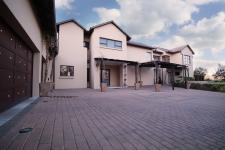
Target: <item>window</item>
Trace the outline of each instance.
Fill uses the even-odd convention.
[[[60,65],[60,76],[67,77],[75,76],[74,75],[74,66]]]
[[[89,49],[89,42],[85,41],[83,42],[83,46]]]
[[[106,48],[107,44],[107,39],[103,38],[100,38],[100,44],[101,46],[105,46]]]
[[[118,41],[104,38],[100,38],[100,44],[101,46],[111,48],[122,49],[122,41]]]
[[[155,56],[153,56],[154,60],[155,61],[160,61],[160,56],[153,55]]]
[[[187,65],[191,64],[191,57],[187,55],[184,55],[184,64]]]
[[[162,61],[166,62],[170,62],[170,56],[162,56]]]

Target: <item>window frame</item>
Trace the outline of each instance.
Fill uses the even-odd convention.
[[[74,76],[75,73],[74,72],[74,66],[66,65],[60,65],[60,77],[75,77]],[[61,67],[66,67],[66,71],[65,71],[67,74],[68,75],[63,75],[61,69],[63,68]],[[71,69],[72,67],[72,71],[70,71],[70,67]],[[70,72],[70,76],[68,74]]]
[[[158,55],[153,55],[153,60],[156,61],[161,61],[161,57]],[[155,60],[155,57],[160,58],[157,60]]]
[[[99,38],[99,43],[101,47],[112,49],[122,50],[122,41],[110,39],[102,37]],[[109,45],[109,41],[110,42],[114,43],[111,45]],[[105,42],[101,42],[104,40],[105,40]],[[118,44],[119,43],[121,44]]]
[[[191,63],[191,56],[187,55],[184,55],[184,56],[183,60],[185,65],[190,65]]]

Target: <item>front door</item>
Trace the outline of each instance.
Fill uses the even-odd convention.
[[[106,69],[102,70],[102,77],[104,82],[107,83],[107,86],[110,86],[110,69]]]

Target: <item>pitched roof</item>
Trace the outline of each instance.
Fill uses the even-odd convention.
[[[69,20],[65,20],[61,22],[58,22],[57,25],[57,30],[58,30],[60,25],[67,23],[72,22],[76,24],[85,31],[87,31],[84,27],[75,20],[73,19],[67,19]]]
[[[155,48],[158,50],[161,50],[167,52],[167,53],[171,53],[172,54],[181,52],[184,48],[188,47],[191,51],[194,55],[195,54],[192,48],[188,45],[182,45],[184,46],[180,46],[172,49],[167,49],[159,47]]]
[[[176,53],[181,52],[184,48],[188,47],[193,54],[195,54],[192,48],[188,45],[182,45],[184,46],[177,47],[169,50],[169,52],[174,53]]]
[[[105,22],[94,26],[90,28],[90,32],[93,32],[94,29],[99,27],[104,26],[108,24],[112,24],[118,28],[122,33],[126,35],[128,41],[132,38],[123,30],[113,21],[111,20],[112,21]]]
[[[149,46],[145,44],[137,42],[129,41],[128,40],[127,44],[133,46],[142,48],[151,49],[149,50],[155,49],[155,47]]]

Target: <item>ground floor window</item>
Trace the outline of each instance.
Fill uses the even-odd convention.
[[[74,76],[74,66],[62,65],[60,65],[60,76],[68,77],[73,76]]]

